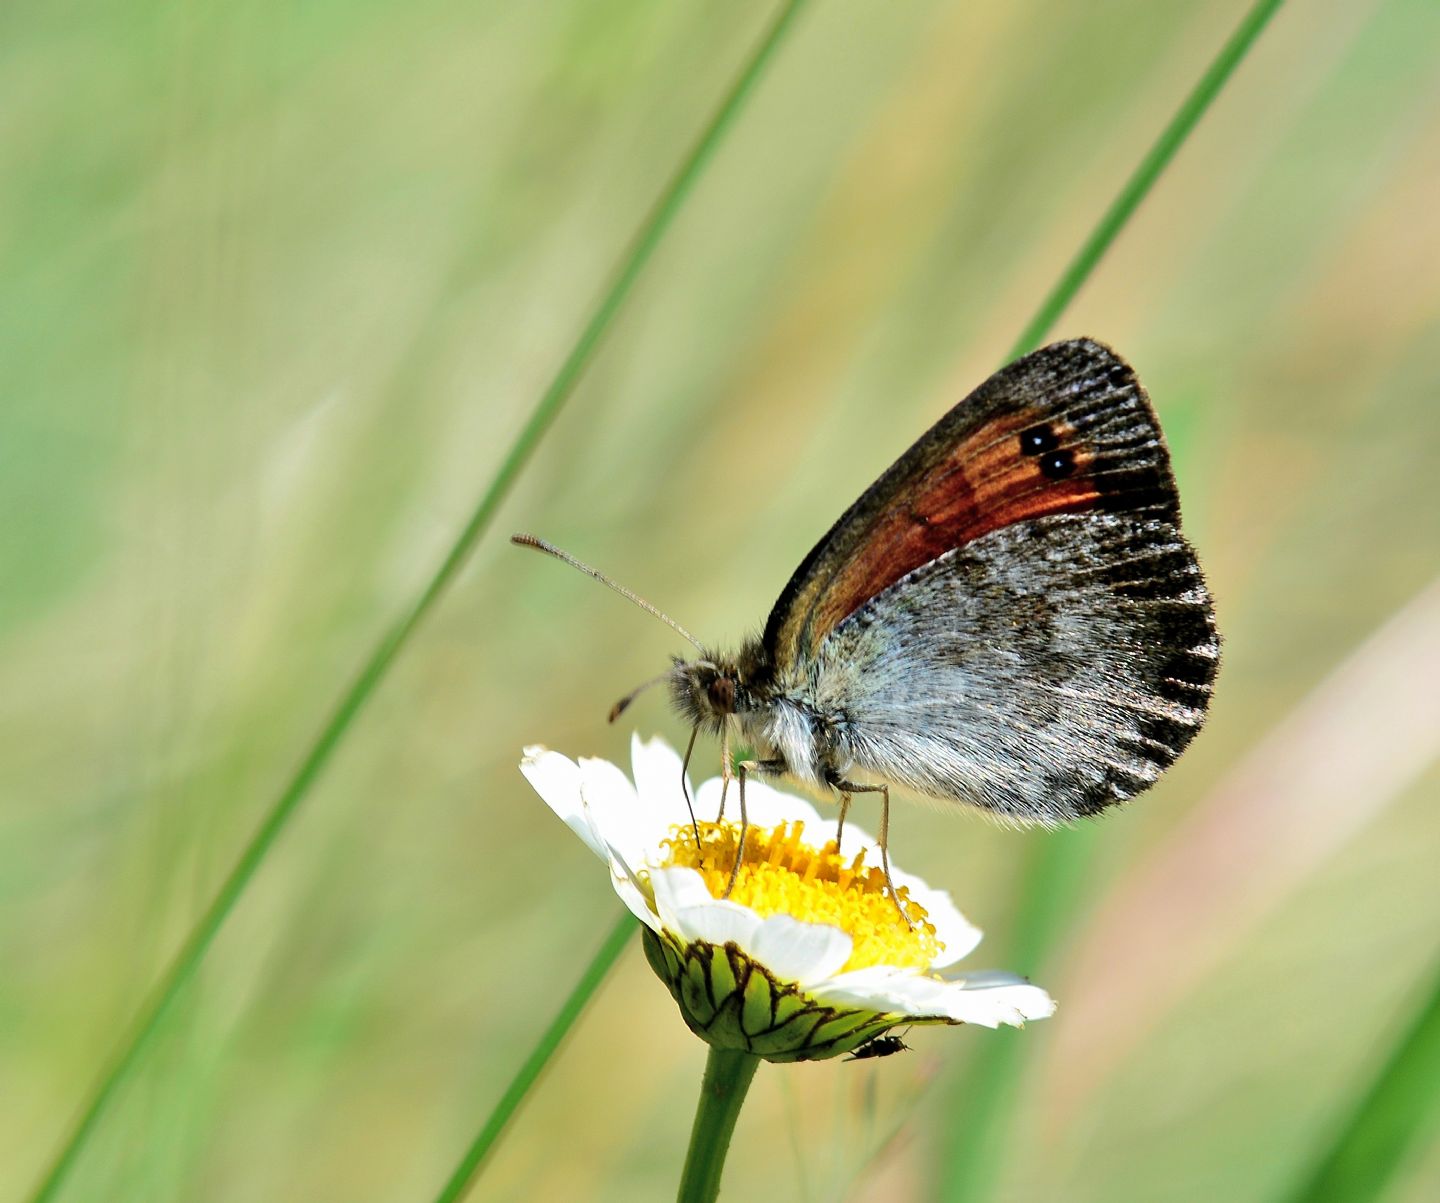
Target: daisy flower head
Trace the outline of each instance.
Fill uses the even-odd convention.
[[[809,802],[751,779],[747,784],[748,833],[738,870],[735,861],[740,824],[720,818],[692,827],[678,754],[663,741],[632,739],[632,780],[607,760],[583,758],[577,762],[540,746],[527,747],[520,768],[542,799],[608,865],[612,887],[641,924],[648,963],[671,991],[689,1028],[715,1047],[740,1050],[776,1062],[815,1060],[853,1052],[897,1025],[970,1023],[992,1028],[1050,1016],[1055,1004],[1044,990],[1013,974],[991,971],[958,973],[954,966],[978,945],[982,934],[960,913],[947,893],[892,865],[890,874],[909,923],[901,921],[881,867],[879,844],[849,823],[845,827],[843,853],[834,848],[834,820],[824,820]],[[719,815],[723,784],[718,778],[705,781],[694,794],[696,816]]]

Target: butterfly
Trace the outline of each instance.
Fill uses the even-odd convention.
[[[1095,814],[1145,791],[1191,742],[1205,718],[1218,665],[1219,643],[1211,598],[1194,551],[1182,533],[1178,494],[1156,415],[1132,367],[1102,343],[1079,338],[1049,345],[998,371],[945,414],[846,510],[803,560],[779,596],[761,633],[730,654],[707,648],[657,609],[540,539],[516,536],[591,573],[666,621],[701,650],[696,659],[675,659],[660,681],[692,731],[686,762],[702,730],[722,737],[728,773],[731,735],[757,751],[737,767],[745,842],[744,785],[747,775],[786,776],[840,799],[840,828],[854,794],[878,791],[883,800],[879,840],[888,878],[889,789],[979,808],[1004,820],[1053,826]],[[635,698],[638,689],[615,705],[612,720]]]

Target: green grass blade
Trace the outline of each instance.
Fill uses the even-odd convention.
[[[1282,0],[1256,0],[1140,162],[1018,338],[1008,358],[1013,359],[1036,348],[1068,306],[1281,6]],[[969,1203],[991,1195],[1009,1145],[1027,1048],[1018,1032],[996,1032],[980,1046],[966,1081],[957,1086],[947,1110],[950,1139],[940,1148],[940,1196],[948,1203]],[[1014,966],[1030,975],[1042,969],[1081,897],[1086,869],[1095,840],[1092,829],[1040,836],[1019,882]]]
[[[73,1126],[30,1197],[30,1203],[49,1203],[56,1195],[113,1096],[134,1067],[277,839],[407,642],[469,556],[541,440],[565,404],[653,252],[717,150],[805,0],[789,0],[781,8],[634,236],[570,351],[546,389],[451,548],[412,605],[382,637],[338,703],[288,785],[279,796],[146,1001],[118,1051],[93,1088]]]
[[[1436,974],[1426,999],[1409,1027],[1394,1045],[1379,1072],[1316,1161],[1305,1183],[1289,1197],[1290,1203],[1358,1203],[1379,1197],[1407,1154],[1440,1118],[1440,973]]]
[[[946,1130],[953,1134],[947,1147],[941,1149],[946,1175],[940,1197],[947,1201],[982,1198],[999,1176],[1008,1144],[1007,1136],[1019,1097],[1024,1058],[1037,1033],[1002,1028],[985,1035],[946,1109]],[[1020,878],[1025,887],[1019,897],[1011,949],[1004,964],[1032,977],[1049,959],[1068,917],[1082,900],[1085,873],[1098,829],[1091,826],[1033,836]]]
[[[525,1060],[446,1183],[435,1199],[435,1203],[455,1203],[467,1192],[485,1159],[532,1086],[607,975],[635,931],[637,921],[627,911],[620,919],[584,972],[562,1007]]]
[[[1008,358],[1014,359],[1036,348],[1080,289],[1265,28],[1284,0],[1258,0],[1250,9],[1134,171],[1017,340]]]

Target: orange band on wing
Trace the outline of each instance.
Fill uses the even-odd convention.
[[[875,518],[860,549],[829,584],[807,627],[812,647],[850,613],[912,571],[947,552],[1002,527],[1033,518],[1092,509],[1101,495],[1096,483],[1087,477],[1090,456],[1085,448],[1069,445],[1070,430],[1052,424],[1048,428],[1063,460],[1047,460],[1045,455],[1021,453],[1021,434],[1045,420],[1039,412],[1027,411],[987,422],[954,447],[913,485],[905,499]],[[1064,464],[1062,477],[1046,471],[1057,462]]]

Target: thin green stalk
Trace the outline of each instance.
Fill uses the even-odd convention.
[[[947,1201],[982,1199],[999,1176],[1008,1142],[1006,1138],[1018,1098],[1023,1059],[1035,1034],[1008,1029],[985,1033],[947,1110],[946,1130],[952,1133],[945,1155],[952,1172],[941,1195]],[[1051,833],[1032,834],[1020,880],[1032,887],[1021,894],[1007,964],[1031,977],[1049,960],[1067,918],[1081,903],[1086,869],[1099,831],[1092,826]]]
[[[619,957],[635,930],[636,920],[627,912],[621,916],[554,1018],[523,1063],[446,1183],[435,1199],[435,1203],[455,1203],[468,1191],[483,1162],[531,1088]]]
[[[319,732],[314,743],[148,997],[114,1057],[92,1089],[73,1126],[31,1196],[30,1203],[47,1203],[54,1198],[110,1101],[134,1067],[277,839],[411,636],[462,567],[541,440],[566,403],[641,272],[729,130],[805,0],[789,0],[782,7],[633,238],[573,346],[533,410],[453,545],[408,610],[385,632]]]
[[[1388,1183],[1407,1155],[1440,1120],[1440,973],[1436,974],[1428,995],[1409,1027],[1394,1045],[1380,1071],[1317,1160],[1300,1188],[1288,1196],[1290,1203],[1355,1203],[1381,1197]]]
[[[1078,292],[1246,55],[1284,0],[1258,0],[1253,5],[1136,168],[1015,343],[1007,359],[1014,359],[1038,347],[1058,318]]]
[[[749,1053],[710,1046],[689,1146],[677,1196],[677,1203],[712,1203],[718,1196],[726,1156],[737,1119],[760,1059]]]
[[[1007,358],[1011,360],[1036,348],[1084,284],[1273,17],[1284,0],[1257,0],[1156,139],[1022,332]],[[1019,1083],[1029,1049],[1012,1032],[992,1034],[979,1048],[967,1081],[957,1086],[948,1113],[958,1118],[946,1128],[953,1134],[941,1150],[940,1196],[948,1203],[971,1203],[991,1195],[1008,1150],[1019,1094]],[[1042,968],[1076,908],[1095,841],[1092,832],[1077,831],[1036,837],[1040,840],[1019,880],[1015,964],[1022,972],[1033,973]]]

